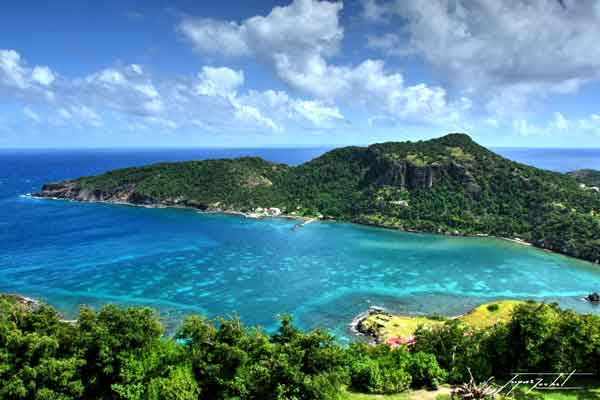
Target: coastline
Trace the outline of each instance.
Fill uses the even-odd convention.
[[[234,215],[251,219],[276,218],[292,219],[304,221],[296,225],[293,229],[299,228],[318,220],[326,220],[334,222],[350,223],[353,224],[416,234],[428,234],[442,236],[474,238],[493,238],[506,241],[523,246],[532,247],[555,254],[571,258],[597,266],[600,264],[600,260],[593,261],[578,257],[559,251],[541,246],[533,242],[530,242],[520,238],[513,238],[497,236],[484,233],[477,233],[469,234],[434,231],[426,231],[385,225],[352,219],[338,219],[329,217],[317,216],[301,216],[282,213],[282,214],[275,215],[248,213],[237,210],[221,209],[217,208],[202,210],[196,207],[173,204],[139,204],[128,202],[100,200],[79,200],[61,197],[41,196],[31,193],[19,196],[26,198],[49,200],[57,200],[81,203],[96,203],[114,205],[120,205],[156,209],[175,209],[192,210],[202,214],[213,214]]]
[[[350,223],[359,225],[372,227],[382,229],[394,230],[402,232],[417,234],[427,234],[439,236],[470,238],[491,238],[506,241],[523,246],[530,247],[543,251],[591,264],[596,267],[600,265],[600,260],[593,261],[571,255],[563,252],[540,246],[533,242],[530,242],[520,238],[511,238],[482,233],[464,234],[457,234],[445,232],[430,231],[426,231],[396,227],[355,220],[339,220],[333,219],[333,221]]]
[[[446,316],[396,314],[382,307],[372,306],[355,317],[350,324],[350,329],[355,335],[370,338],[369,343],[376,344],[386,343],[392,346],[399,344],[409,344],[414,342],[414,334],[420,326],[425,326],[432,328],[443,325],[445,321],[460,320],[472,328],[485,328],[500,322],[508,321],[512,312],[518,305],[525,304],[527,300],[499,299],[492,301],[486,301],[458,315]]]
[[[85,200],[85,201],[67,198],[44,196],[38,196],[32,193],[28,193],[18,196],[23,198],[45,200],[63,201],[77,203],[85,203],[115,205],[153,209],[174,209],[194,211],[201,214],[219,214],[244,217],[250,219],[276,218],[300,220],[304,221],[303,226],[319,218],[312,216],[308,217],[304,216],[286,214],[272,215],[257,215],[253,213],[247,213],[237,210],[215,209],[202,210],[198,208],[190,206],[157,204],[139,204],[128,202],[115,201],[97,200]]]

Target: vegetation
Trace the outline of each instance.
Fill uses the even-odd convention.
[[[412,337],[419,328],[432,328],[441,326],[449,319],[438,315],[422,317],[420,316],[406,316],[394,315],[382,311],[378,312],[371,312],[362,323],[361,331],[372,332],[381,341],[391,338],[406,337]],[[472,328],[487,328],[499,323],[505,323],[509,321],[513,310],[519,305],[524,303],[523,301],[511,300],[503,300],[492,303],[484,304],[475,308],[471,312],[456,318]]]
[[[588,186],[593,187],[600,187],[600,171],[588,169],[581,169],[583,170],[578,170],[570,172],[567,174],[573,177],[580,182]]]
[[[477,307],[470,312],[461,317],[461,320],[471,327],[481,328],[485,328],[499,323],[503,323],[509,321],[513,310],[519,305],[524,303],[522,301],[510,300],[503,300],[492,303],[482,305]]]
[[[179,205],[211,210],[250,211],[256,208],[276,207],[291,215],[310,216],[323,215],[327,217],[400,229],[453,234],[486,234],[504,237],[519,237],[541,247],[593,261],[600,259],[600,193],[582,188],[577,180],[570,176],[542,170],[507,160],[477,144],[464,134],[451,134],[435,140],[414,142],[391,142],[364,147],[349,147],[336,149],[297,167],[271,163],[258,158],[247,158],[159,164],[111,171],[95,177],[87,177],[59,184],[45,185],[40,195],[88,200],[120,201],[141,204]]]
[[[556,305],[527,303],[516,306],[509,321],[483,329],[470,327],[460,320],[450,320],[440,325],[417,330],[415,345],[391,349],[386,345],[372,346],[363,343],[354,343],[346,348],[339,346],[333,337],[322,331],[303,332],[293,326],[289,317],[282,317],[279,329],[270,336],[259,329],[245,327],[236,319],[212,321],[196,316],[185,318],[174,337],[164,337],[162,327],[152,310],[145,308],[122,309],[110,304],[97,312],[82,307],[77,323],[62,322],[56,311],[47,305],[28,309],[11,299],[0,299],[0,399],[194,399],[330,399],[361,398],[359,394],[397,394],[410,389],[433,388],[442,383],[460,384],[470,381],[469,367],[478,383],[492,376],[505,380],[511,371],[582,371],[594,373],[596,381],[600,376],[600,317],[560,310]]]
[[[422,326],[431,327],[443,324],[443,322],[438,320],[427,317],[394,315],[382,312],[372,313],[364,319],[360,328],[360,332],[372,332],[373,336],[377,337],[378,341],[383,341],[390,338],[405,337],[409,337],[413,336],[417,329]]]

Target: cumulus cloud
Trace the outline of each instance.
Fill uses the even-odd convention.
[[[239,24],[234,21],[225,21],[185,17],[178,28],[192,44],[196,50],[203,54],[224,56],[226,57],[251,55],[272,66],[280,78],[292,86],[310,93],[323,94],[322,81],[315,81],[320,78],[328,67],[323,57],[333,55],[338,51],[340,42],[343,37],[343,28],[339,25],[338,14],[343,8],[342,2],[334,2],[310,0],[296,0],[288,6],[276,7],[266,16],[256,16],[248,19]]]
[[[400,73],[387,71],[383,60],[365,60],[356,65],[333,65],[327,60],[338,53],[345,32],[340,24],[339,15],[343,8],[342,2],[307,0],[294,0],[290,5],[275,8],[266,16],[256,16],[241,22],[186,18],[182,20],[179,29],[199,53],[226,57],[252,56],[272,67],[278,77],[290,87],[329,102],[340,101],[358,103],[371,111],[385,114],[391,118],[441,122],[455,118],[461,110],[449,101],[447,92],[442,87],[431,87],[425,84],[406,86]],[[340,115],[332,110],[323,111],[322,105],[317,103],[307,103],[302,106],[296,105],[296,114],[308,116],[311,121],[319,123],[325,120],[335,120]],[[391,47],[394,39],[391,35],[385,43],[373,41],[373,45]]]
[[[281,91],[274,97],[269,90],[263,92],[244,90],[245,78],[244,71],[223,67],[204,66],[196,76],[181,76],[170,78],[157,78],[141,65],[136,64],[107,68],[82,77],[70,79],[63,77],[59,80],[54,72],[47,67],[39,66],[29,68],[18,52],[11,50],[0,51],[0,90],[5,89],[10,99],[24,105],[23,116],[32,122],[54,126],[89,127],[103,128],[106,121],[117,121],[129,131],[173,130],[183,128],[217,131],[221,128],[226,131],[283,132],[288,127],[305,122],[317,127],[343,118],[338,108],[313,99],[294,98]],[[53,96],[47,96],[50,87]]]
[[[0,88],[3,86],[10,88],[15,88],[22,89],[40,87],[46,87],[51,85],[55,79],[54,73],[47,66],[36,66],[33,68],[28,67],[21,57],[19,53],[14,50],[0,49]]]
[[[204,54],[208,54],[232,56],[239,56],[249,54],[250,50],[247,43],[245,27],[239,25],[234,22],[225,22],[203,18],[199,19],[185,18],[180,25],[179,29],[192,43],[198,52]]]
[[[36,66],[32,72],[32,80],[38,83],[43,86],[47,86],[51,85],[55,78],[54,74],[48,67],[42,66]]]
[[[596,39],[600,34],[600,3],[595,1],[517,0],[481,0],[477,1],[461,0],[423,0],[407,1],[397,0],[391,3],[372,3],[370,7],[385,7],[386,11],[402,18],[404,25],[393,34],[404,36],[395,46],[380,46],[389,51],[408,46],[412,51],[463,88],[478,89],[487,88],[491,85],[506,86],[520,85],[521,90],[567,92],[575,91],[583,84],[600,78],[600,50]],[[385,36],[373,43],[385,44]]]
[[[79,95],[84,92],[89,100],[96,105],[108,108],[117,111],[147,116],[157,115],[164,111],[163,100],[150,75],[146,74],[138,64],[118,69],[109,68],[90,75],[82,79],[77,79],[73,81],[70,89]]]
[[[11,87],[26,88],[28,80],[26,76],[26,72],[25,68],[21,63],[20,55],[15,50],[0,50],[0,78],[2,83],[7,86]]]
[[[280,78],[293,87],[320,96],[333,95],[335,91],[339,91],[339,82],[334,89],[328,89],[328,85],[323,85],[323,79],[330,75],[330,68],[324,57],[335,54],[338,50],[343,34],[343,28],[339,25],[338,14],[343,8],[342,2],[334,2],[310,0],[296,0],[286,7],[276,7],[266,16],[256,16],[248,19],[239,24],[234,21],[223,21],[185,17],[180,24],[180,30],[198,51],[204,54],[226,56],[240,56],[251,55],[273,67]]]
[[[225,67],[213,68],[215,67],[204,66],[202,71],[198,76],[199,82],[196,86],[196,92],[201,95],[211,96],[215,96],[219,95],[223,96],[231,94],[244,83],[244,75],[243,71],[238,71]]]
[[[317,127],[327,127],[345,119],[338,107],[334,105],[328,104],[320,100],[309,100],[294,98],[290,97],[286,92],[269,90],[261,92],[251,90],[246,95],[241,98],[242,101],[261,109],[271,110],[271,113],[275,119],[290,119],[302,122],[308,122]]]

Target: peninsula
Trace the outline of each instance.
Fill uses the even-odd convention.
[[[303,217],[320,217],[411,231],[458,235],[487,235],[516,239],[546,249],[598,263],[600,259],[600,193],[577,180],[578,176],[547,171],[508,160],[477,144],[467,134],[450,134],[430,141],[381,143],[365,147],[347,147],[335,149],[299,166],[272,163],[257,157],[166,163],[110,171],[100,175],[44,185],[35,196],[83,201],[97,201],[152,206],[173,206],[194,208],[204,211],[237,212],[258,215],[285,215]]]

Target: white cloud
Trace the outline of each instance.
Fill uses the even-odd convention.
[[[180,25],[180,30],[200,53],[211,55],[230,56],[252,56],[271,66],[282,81],[295,89],[330,102],[339,101],[359,104],[374,112],[383,113],[393,118],[429,122],[436,120],[440,122],[457,118],[458,112],[464,111],[449,103],[447,93],[443,88],[420,84],[407,87],[401,74],[387,71],[382,60],[366,60],[354,66],[330,64],[327,59],[338,52],[344,32],[339,22],[339,14],[344,6],[339,2],[308,0],[295,0],[287,6],[276,7],[266,16],[255,16],[242,22],[184,18]],[[298,114],[305,113],[309,120],[321,122],[326,114],[317,115],[299,108]],[[339,119],[332,110],[328,110],[330,119]],[[215,89],[201,87],[208,92]]]
[[[240,101],[254,106],[260,109],[268,110],[272,118],[283,121],[279,124],[283,124],[285,120],[295,120],[300,122],[307,121],[317,127],[329,126],[345,119],[338,107],[324,102],[320,100],[309,100],[293,98],[283,91],[278,91],[268,90],[263,92],[254,91],[250,91],[245,95],[240,97]]]
[[[236,101],[231,101],[234,108],[234,114],[237,119],[244,122],[254,123],[265,127],[276,132],[279,132],[283,129],[275,123],[271,118],[266,117],[255,107],[250,106],[242,104]]]
[[[367,20],[371,22],[378,22],[386,20],[386,14],[388,14],[389,5],[385,3],[381,3],[376,0],[363,0],[361,1],[363,8],[363,17]]]
[[[244,81],[244,75],[243,71],[238,71],[225,67],[221,67],[217,68],[205,66],[202,71],[198,76],[199,82],[196,86],[196,93],[206,96],[225,96],[234,93],[237,88],[243,85]]]
[[[30,119],[35,122],[39,122],[41,121],[41,117],[29,107],[25,107],[23,110],[24,114]]]
[[[78,106],[72,106],[70,113],[80,120],[85,124],[97,127],[102,126],[102,119],[98,113],[94,110],[89,107],[84,105]]]
[[[573,137],[588,138],[591,136],[600,136],[600,116],[596,114],[592,114],[579,118],[569,118],[561,112],[554,112],[550,120],[533,123],[524,118],[515,118],[510,126],[515,133],[524,136],[539,136],[548,138],[555,137]],[[496,126],[505,129],[507,124],[498,123]]]
[[[340,111],[337,107],[329,107],[318,101],[301,100],[294,102],[293,108],[297,113],[313,123],[315,126],[322,126],[324,123],[337,120],[343,120],[344,118]]]
[[[138,64],[104,69],[80,78],[56,80],[53,72],[48,68],[29,69],[16,51],[7,51],[1,54],[3,61],[0,88],[6,88],[11,100],[23,104],[23,116],[37,124],[44,123],[55,127],[96,128],[111,126],[115,121],[129,131],[146,131],[185,129],[200,129],[213,132],[223,131],[282,132],[291,127],[306,124],[322,126],[344,119],[336,105],[313,99],[294,98],[282,91],[245,91],[243,87],[245,79],[244,71],[223,67],[204,66],[196,77],[182,76],[168,79],[155,77]],[[52,86],[52,92],[48,91],[47,86]]]
[[[179,125],[175,122],[167,118],[157,117],[153,116],[149,116],[144,118],[144,120],[151,123],[162,127],[171,130],[177,129]]]
[[[50,86],[55,79],[55,76],[51,70],[47,67],[43,66],[37,66],[33,68],[32,76],[32,80],[38,83],[43,86]]]
[[[191,42],[198,51],[204,54],[212,54],[224,56],[236,56],[251,55],[271,65],[281,79],[292,86],[310,93],[321,92],[325,89],[317,89],[317,84],[313,78],[321,74],[328,67],[323,57],[335,54],[338,50],[343,34],[343,28],[339,25],[338,14],[343,8],[342,2],[334,2],[310,0],[295,0],[288,6],[276,7],[266,16],[255,16],[241,23],[202,19],[184,18],[180,25],[180,30]]]
[[[0,80],[4,85],[17,87],[20,88],[25,88],[27,85],[26,69],[22,65],[20,56],[15,50],[0,50]]]
[[[112,69],[106,69],[98,73],[90,76],[86,79],[90,83],[103,83],[109,85],[121,85],[126,83],[126,80],[122,73],[116,70]]]
[[[36,66],[32,69],[28,67],[22,59],[19,53],[13,50],[0,49],[0,89],[4,86],[10,88],[39,90],[42,87],[46,87],[52,84],[55,79],[55,75],[47,66]]]
[[[555,129],[560,131],[564,131],[569,130],[570,126],[570,121],[567,120],[562,113],[558,112],[554,113],[554,120],[551,124],[551,127]]]
[[[253,17],[241,23],[207,19],[184,18],[179,26],[180,30],[200,53],[228,56],[256,55],[262,58],[273,61],[276,55],[281,54],[299,59],[306,54],[331,54],[337,51],[339,42],[343,35],[343,30],[338,23],[338,13],[343,7],[342,2],[334,2],[311,0],[295,0],[292,4],[282,7],[275,7],[266,17],[260,16]]]
[[[396,0],[387,9],[402,18],[405,24],[395,34],[404,36],[400,46],[409,46],[428,63],[464,88],[488,90],[490,85],[507,86],[519,85],[522,92],[550,91],[561,92],[573,92],[583,84],[600,78],[600,48],[597,44],[597,39],[600,35],[600,3],[595,1],[555,0],[482,0],[478,1],[460,0],[418,0],[410,1]]]
[[[230,56],[236,56],[247,55],[250,51],[248,47],[245,35],[245,28],[233,22],[226,22],[208,19],[200,19],[184,18],[179,27],[180,32],[191,41],[197,51],[203,54],[210,54]]]
[[[64,108],[62,108],[58,110],[58,113],[61,118],[68,120],[73,118],[73,116],[71,112]]]
[[[144,73],[143,67],[137,64],[131,64],[129,67],[130,71],[136,74],[141,75]]]
[[[83,79],[74,80],[68,90],[78,94],[85,93],[89,102],[95,106],[106,108],[121,112],[130,113],[146,116],[155,116],[164,112],[165,106],[161,95],[150,75],[145,73],[139,65],[135,64],[120,68],[109,68],[87,76]]]

